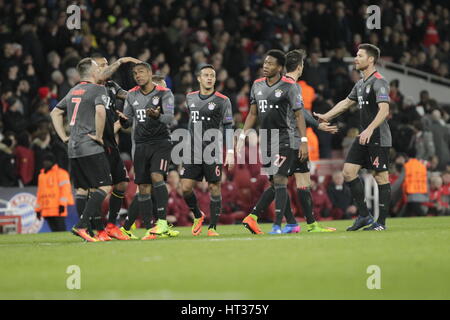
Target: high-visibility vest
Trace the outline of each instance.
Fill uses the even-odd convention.
[[[41,215],[44,217],[63,216],[67,216],[67,205],[73,205],[74,201],[72,193],[72,189],[68,172],[55,164],[51,169],[46,172],[42,169],[38,179],[38,187],[36,205],[36,211],[41,211]],[[64,212],[59,215],[59,206],[64,206]]]
[[[428,193],[427,180],[427,167],[417,159],[413,158],[404,164],[405,170],[405,178],[403,186],[406,194],[424,194]]]
[[[314,101],[316,96],[314,88],[306,83],[304,80],[302,80],[298,82],[302,90],[302,95],[304,106],[304,108],[310,111],[312,111],[312,107],[313,101]]]
[[[306,130],[306,136],[308,140],[308,146],[309,160],[311,161],[315,161],[319,160],[320,157],[319,152],[319,141],[316,134],[314,132],[312,128],[308,127]]]

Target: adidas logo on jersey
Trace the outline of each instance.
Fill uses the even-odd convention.
[[[133,106],[136,106],[140,104],[138,103],[136,99],[133,104]]]
[[[260,91],[256,94],[258,95],[262,95],[262,91]]]

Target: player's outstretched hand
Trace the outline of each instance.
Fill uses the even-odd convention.
[[[123,113],[118,110],[116,110],[116,112],[119,117],[120,118],[124,120],[128,120],[128,117],[123,114]]]
[[[160,107],[155,108],[157,109],[150,108],[146,110],[146,112],[147,116],[152,118],[155,119],[159,118],[160,114]]]
[[[234,166],[234,151],[230,151],[232,150],[228,151],[227,152],[224,165],[227,166],[229,170],[232,170]]]
[[[66,137],[61,138],[61,139],[63,142],[64,143],[68,143],[69,139],[70,138],[66,136]]]
[[[338,132],[338,128],[339,127],[330,125],[330,123],[326,122],[320,122],[318,128],[319,130],[333,134],[334,134]]]
[[[315,113],[314,111],[313,115],[318,118],[319,122],[324,122],[328,123],[329,121],[330,120],[326,118],[324,114]]]
[[[95,136],[90,134],[87,135],[93,140],[102,145],[103,145],[103,139],[100,137]]]
[[[368,128],[367,127],[359,136],[359,142],[361,145],[365,145],[369,143],[372,135],[374,131]]]
[[[308,146],[307,142],[302,142],[300,145],[298,156],[300,161],[302,162],[307,160],[308,158]]]

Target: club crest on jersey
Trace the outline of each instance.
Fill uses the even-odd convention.
[[[152,101],[153,105],[158,105],[159,101],[159,97],[157,96],[156,96],[152,98]]]
[[[208,105],[208,109],[212,111],[212,109],[213,111],[216,105],[214,102],[210,102]]]
[[[370,91],[370,85],[368,85],[366,89],[366,90],[367,95]]]
[[[283,92],[282,90],[278,89],[276,90],[275,91],[275,97],[279,98],[279,96],[280,98]]]

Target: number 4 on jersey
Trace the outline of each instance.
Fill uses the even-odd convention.
[[[373,167],[374,165],[377,169],[379,166],[379,157],[376,157],[374,161],[373,162]]]

